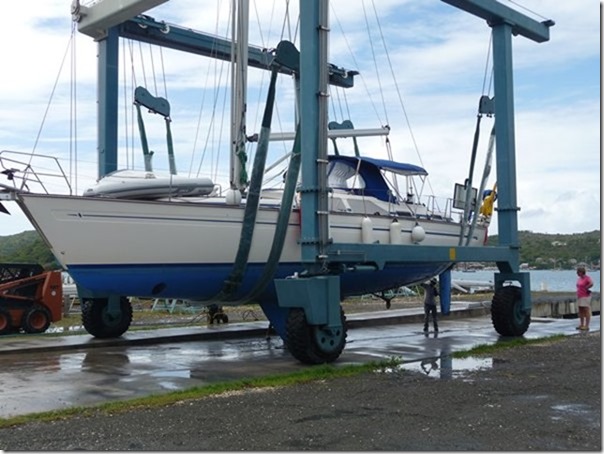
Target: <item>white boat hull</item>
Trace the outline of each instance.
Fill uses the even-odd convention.
[[[221,289],[233,266],[239,243],[244,207],[226,205],[217,200],[200,203],[182,203],[32,194],[19,194],[19,204],[52,250],[56,258],[85,292],[98,298],[112,294],[145,297],[154,297],[202,300],[215,296]],[[342,297],[400,287],[442,272],[449,262],[401,264],[378,272],[346,273],[341,276]],[[273,239],[278,211],[277,207],[260,207],[246,271],[238,297],[244,296],[263,272]],[[292,210],[276,277],[285,277],[304,270],[300,261],[300,210]],[[330,235],[336,243],[358,243],[362,242],[361,215],[334,212],[330,217]],[[450,222],[425,220],[420,222],[426,233],[423,245],[458,245],[459,225]],[[373,240],[385,244],[391,243],[390,232],[391,217],[373,216]],[[400,244],[412,244],[411,232],[416,223],[415,219],[398,219],[401,226]],[[482,245],[484,236],[484,228],[477,228],[471,245]],[[262,297],[268,300],[275,300],[274,289],[271,283]]]

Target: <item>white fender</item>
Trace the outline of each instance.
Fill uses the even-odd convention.
[[[225,203],[228,205],[239,205],[241,202],[242,196],[240,191],[235,189],[229,188],[226,192],[225,199]]]
[[[367,244],[371,244],[374,242],[373,237],[373,225],[371,219],[368,217],[364,217],[361,222],[361,227],[362,243]]]
[[[390,243],[393,244],[402,244],[401,225],[398,221],[397,219],[394,219],[392,223],[390,225]]]
[[[426,234],[424,229],[418,224],[416,224],[411,233],[411,238],[413,242],[414,243],[418,243],[422,242],[425,238]]]

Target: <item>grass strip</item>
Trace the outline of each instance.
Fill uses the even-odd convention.
[[[558,334],[542,338],[528,339],[520,337],[510,338],[504,338],[493,344],[481,344],[465,351],[454,352],[451,356],[454,358],[465,358],[490,354],[497,351],[522,346],[536,344],[541,344],[545,342],[555,342],[566,338],[567,336],[560,334]]]
[[[299,371],[254,378],[249,378],[200,386],[164,394],[154,394],[144,397],[126,400],[103,403],[98,405],[74,407],[67,409],[35,413],[7,418],[0,418],[0,428],[12,427],[34,422],[46,422],[69,419],[75,417],[84,417],[96,415],[108,415],[140,409],[147,409],[167,406],[184,401],[198,399],[230,392],[273,387],[281,387],[343,377],[349,377],[379,370],[384,370],[400,364],[400,360],[393,358],[387,360],[362,364],[326,365],[309,366]]]

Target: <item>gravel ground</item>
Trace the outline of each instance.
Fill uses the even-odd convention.
[[[456,450],[549,451],[560,450],[601,451],[601,340],[599,332],[582,333],[559,340],[501,350],[491,355],[493,367],[448,379],[441,379],[408,370],[366,374],[351,378],[336,379],[286,387],[245,391],[178,403],[158,409],[142,409],[110,415],[79,416],[47,423],[30,423],[0,430],[0,449],[33,451],[50,450],[88,450],[265,451],[364,451],[368,450],[413,451]]]

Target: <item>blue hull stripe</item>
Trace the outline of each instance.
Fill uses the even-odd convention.
[[[113,265],[69,265],[69,272],[78,285],[91,293],[86,296],[104,297],[112,294],[153,298],[169,298],[202,300],[212,298],[222,289],[223,283],[231,271],[233,264],[204,264],[161,264],[145,265],[135,264]],[[382,271],[360,271],[341,274],[341,297],[345,297],[376,292],[386,289],[395,288],[425,279],[443,271],[450,263],[407,263],[395,266],[388,266]],[[265,264],[252,264],[248,265],[239,293],[234,296],[238,298],[245,296],[252,288],[261,275]],[[285,278],[303,270],[299,263],[280,263],[275,278]],[[271,282],[260,299],[264,303],[273,303],[277,301],[274,286]]]

